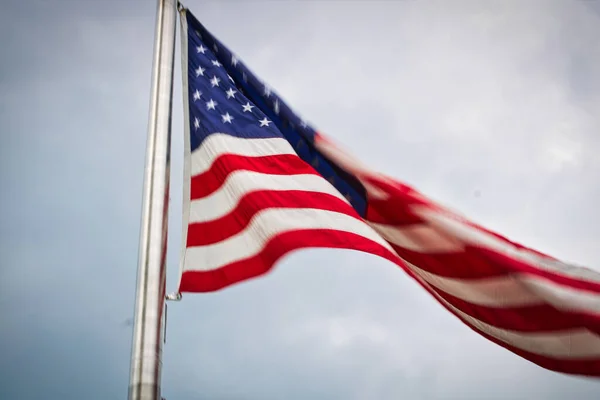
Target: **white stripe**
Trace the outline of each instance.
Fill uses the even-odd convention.
[[[550,357],[573,360],[580,359],[592,359],[600,357],[600,337],[583,328],[551,333],[525,333],[502,329],[490,325],[468,315],[444,301],[451,308],[455,311],[469,324],[477,328],[481,331],[499,340],[519,349],[527,351],[534,354]]]
[[[336,197],[348,204],[347,200],[328,182],[319,175],[310,174],[288,175],[278,175],[264,174],[254,171],[238,170],[228,176],[225,182],[218,190],[203,198],[192,200],[190,210],[189,223],[196,223],[210,221],[221,217],[233,211],[243,196],[251,192],[260,190],[279,191],[297,190],[307,192],[325,193]]]
[[[513,331],[499,328],[483,322],[463,312],[449,303],[438,294],[433,291],[433,295],[442,303],[457,314],[462,319],[468,324],[493,337],[516,348],[535,354],[549,357],[574,360],[579,359],[592,359],[600,357],[600,337],[587,330],[582,328],[565,331],[558,331],[550,333],[526,333]],[[418,277],[425,285],[429,286],[423,279]]]
[[[390,199],[390,195],[385,191],[375,186],[366,180],[358,178],[365,189],[368,199],[385,200]]]
[[[541,269],[562,274],[566,276],[595,283],[600,283],[600,273],[590,269],[586,268],[569,265],[557,260],[556,261],[545,259],[532,252],[520,249],[513,245],[496,237],[442,213],[425,208],[416,207],[412,210],[439,230],[453,236],[465,243],[483,247],[487,247],[498,252],[515,258],[519,260],[533,265]]]
[[[544,303],[539,297],[527,290],[515,279],[511,277],[498,277],[481,279],[474,281],[449,278],[433,274],[423,270],[409,263],[409,268],[434,287],[444,292],[469,303],[489,307],[502,308],[517,307]]]
[[[519,279],[532,291],[555,307],[567,311],[574,311],[585,312],[589,314],[594,314],[600,317],[600,295],[582,290],[573,289],[553,282],[543,278],[532,276],[523,276]]]
[[[210,245],[187,248],[184,270],[208,270],[215,269],[233,262],[251,257],[259,253],[270,239],[274,236],[289,231],[308,229],[329,229],[356,234],[373,241],[393,252],[392,248],[381,237],[362,221],[347,215],[331,211],[315,209],[284,209],[270,208],[262,211],[253,217],[248,227],[243,231],[223,241]]]
[[[218,132],[207,137],[200,146],[190,155],[191,161],[191,169],[192,177],[208,170],[216,158],[224,154],[230,154],[251,157],[268,156],[286,154],[296,154],[288,141],[283,138],[240,138]]]
[[[452,237],[443,234],[438,230],[425,224],[420,224],[402,227],[373,223],[369,223],[373,228],[387,240],[400,247],[421,253],[445,253],[462,251],[464,247],[462,243]]]
[[[432,286],[442,291],[469,303],[488,307],[503,308],[528,306],[547,303],[560,310],[570,312],[577,311],[600,316],[600,295],[563,286],[546,279],[525,274],[517,274],[509,276],[486,278],[474,280],[465,280],[443,277],[423,270],[412,264],[407,264],[412,270]]]

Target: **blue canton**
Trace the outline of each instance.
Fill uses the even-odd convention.
[[[300,158],[309,164],[347,198],[360,216],[365,216],[367,203],[365,189],[356,178],[329,161],[314,146],[316,131],[292,111],[288,106],[270,87],[260,80],[228,49],[205,28],[190,12],[186,10],[188,33],[188,82],[190,138],[191,152],[199,147],[207,136],[216,133],[223,133],[242,138],[260,138],[283,137],[290,143]]]

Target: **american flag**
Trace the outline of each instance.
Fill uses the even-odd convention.
[[[380,256],[396,264],[423,287],[444,307],[472,329],[493,342],[547,369],[577,375],[600,376],[600,274],[590,269],[568,265],[544,254],[520,245],[473,223],[427,198],[409,186],[367,168],[305,122],[264,82],[258,78],[187,10],[181,9],[185,120],[184,243],[179,292],[210,292],[267,273],[284,254],[300,248],[321,247],[359,250]]]

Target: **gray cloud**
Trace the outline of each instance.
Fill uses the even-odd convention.
[[[438,2],[187,2],[188,7],[302,114],[374,168],[404,180],[489,227],[553,255],[598,269],[600,226],[595,202],[600,192],[600,138],[600,15],[596,2],[532,2],[522,3]],[[133,306],[154,17],[154,2],[118,2],[32,1],[25,8],[21,2],[4,2],[0,10],[0,32],[4,38],[0,76],[0,202],[0,397],[25,399],[124,398],[127,389],[131,327],[127,325]],[[401,271],[383,260],[349,251],[313,250],[291,254],[271,275],[210,295],[185,296],[183,302],[169,306],[168,342],[165,349],[163,387],[167,399],[305,399],[391,399],[400,396],[423,399],[595,399],[600,393],[599,382],[552,373],[525,361],[473,333],[443,309]],[[181,224],[182,110],[178,58],[175,81],[169,288],[176,286]]]

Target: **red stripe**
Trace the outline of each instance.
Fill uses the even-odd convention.
[[[365,219],[371,222],[381,224],[393,225],[401,227],[406,225],[421,224],[425,222],[422,218],[414,214],[406,204],[394,199],[379,200],[377,199],[370,199],[368,203]]]
[[[532,353],[512,346],[493,337],[474,327],[461,319],[463,322],[473,330],[484,337],[529,361],[534,363],[544,368],[557,372],[573,374],[594,377],[600,377],[600,359],[596,358],[590,359],[576,359],[572,360],[559,358],[555,358]]]
[[[457,253],[431,254],[421,253],[398,246],[394,244],[390,243],[399,256],[422,269],[430,273],[444,277],[469,280],[505,276],[507,271],[499,267],[496,263],[492,262],[477,249],[473,248],[468,248],[463,252]]]
[[[225,154],[220,156],[216,159],[208,170],[191,178],[190,195],[191,200],[202,198],[207,196],[220,188],[230,174],[239,170],[251,171],[274,175],[316,174],[315,170],[296,155],[285,154],[268,156],[255,157],[251,157],[229,154]]]
[[[484,248],[479,248],[478,251],[489,259],[493,263],[503,268],[508,271],[525,273],[536,276],[542,277],[558,284],[577,290],[600,295],[600,283],[567,276],[561,273],[544,269],[531,264],[500,253],[496,251]]]
[[[254,216],[261,211],[272,207],[279,208],[307,208],[334,211],[355,217],[356,219],[360,218],[353,208],[345,202],[335,196],[323,193],[302,191],[255,191],[245,195],[231,212],[221,218],[211,221],[200,223],[191,223],[188,228],[187,245],[188,247],[212,244],[226,239],[240,232],[246,228]]]
[[[433,287],[436,292],[449,303],[461,311],[483,322],[498,328],[522,332],[547,332],[577,328],[585,327],[600,334],[600,317],[583,313],[567,312],[559,310],[547,304],[543,304],[515,307],[492,307],[474,304],[449,294],[437,288]]]
[[[385,199],[379,199],[375,196],[369,196],[366,218],[370,222],[394,225],[405,225],[419,223],[424,223],[423,219],[412,211],[413,206],[429,206],[430,204],[425,202],[414,189],[409,186],[391,180],[387,182],[371,176],[364,176],[360,178],[388,194],[389,197]]]

